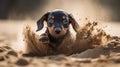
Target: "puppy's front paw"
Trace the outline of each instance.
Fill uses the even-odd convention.
[[[40,39],[38,40],[42,43],[47,44],[49,43],[49,38],[47,34],[45,33],[41,35],[40,34]]]

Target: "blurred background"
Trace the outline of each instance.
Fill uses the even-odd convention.
[[[80,18],[86,17],[90,17],[90,18],[99,20],[104,21],[120,21],[120,0],[0,0],[0,19],[5,20],[9,19],[16,20],[23,20],[28,18],[31,19],[36,20],[42,16],[45,12],[54,10],[55,9],[62,9],[68,12],[68,13],[72,13],[73,15],[79,19]]]

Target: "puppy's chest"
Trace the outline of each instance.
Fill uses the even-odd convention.
[[[59,38],[55,38],[50,35],[48,35],[48,36],[50,40],[49,46],[52,48],[54,48],[54,49],[60,46],[64,39],[64,37]]]
[[[70,38],[65,38],[59,41],[57,40],[58,41],[54,40],[56,42],[50,42],[49,45],[53,52],[53,53],[58,54],[65,54],[71,52],[71,48],[72,50],[71,45],[73,45],[73,40],[72,42]]]
[[[50,43],[49,44],[50,48],[53,48],[51,49],[56,51],[61,45],[62,43],[63,45],[63,39],[50,39]]]

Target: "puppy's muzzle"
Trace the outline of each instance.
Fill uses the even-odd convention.
[[[60,28],[55,28],[55,33],[58,34],[63,30]]]

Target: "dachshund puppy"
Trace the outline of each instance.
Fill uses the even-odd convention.
[[[78,24],[73,17],[69,14],[63,11],[51,11],[53,12],[48,12],[44,15],[42,17],[39,21],[38,19],[37,25],[38,27],[37,31],[41,30],[43,27],[44,26],[43,23],[45,20],[47,23],[47,29],[45,33],[41,35],[40,42],[43,43],[50,43],[57,44],[54,46],[57,46],[62,43],[63,40],[66,35],[70,33],[69,30],[69,26],[71,23],[73,28],[76,32],[78,30],[76,29],[80,26]],[[50,44],[49,44],[49,45],[53,46]]]
[[[60,54],[69,55],[71,54],[81,52],[79,51],[87,49],[86,46],[87,46],[89,45],[85,45],[83,47],[83,41],[80,41],[79,36],[79,31],[78,33],[79,26],[75,19],[71,15],[64,11],[59,10],[53,11],[45,13],[37,22],[37,30],[35,31],[40,31],[44,26],[44,22],[45,20],[47,24],[47,28],[45,32],[46,33],[41,34],[39,39],[35,37],[39,37],[34,35],[36,34],[30,30],[28,26],[27,29],[25,32],[25,40],[27,48],[26,48],[28,52],[28,54],[37,56],[56,55]],[[77,34],[75,35],[79,37],[76,37],[78,39],[73,38],[72,33],[71,35],[69,26],[72,25],[73,28]],[[86,43],[88,43],[86,44],[90,43],[85,41],[84,45]],[[85,46],[85,49],[83,49],[84,47]]]

